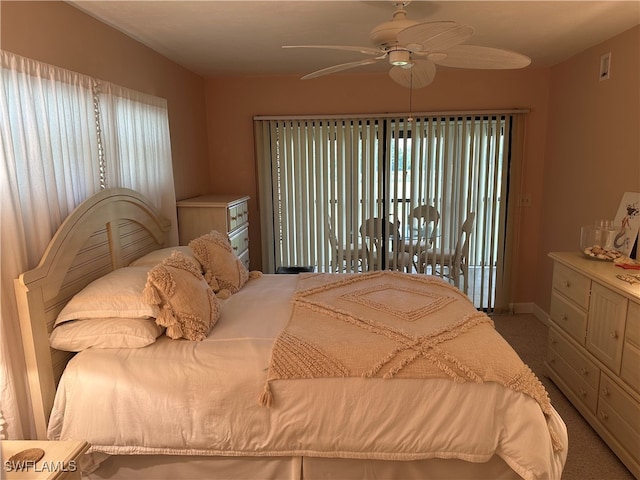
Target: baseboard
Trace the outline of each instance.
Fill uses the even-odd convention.
[[[510,309],[513,314],[532,314],[540,321],[544,324],[548,326],[549,324],[549,315],[541,308],[536,304],[532,302],[528,302],[524,303],[514,303],[510,304]]]

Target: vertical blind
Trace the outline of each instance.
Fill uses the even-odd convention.
[[[519,116],[517,112],[475,114],[415,115],[411,122],[404,117],[291,119],[255,119],[255,130],[258,149],[261,219],[263,230],[263,270],[272,272],[281,266],[313,266],[318,272],[353,272],[381,268],[450,276],[449,268],[442,268],[448,254],[459,248],[462,224],[468,217],[475,217],[470,234],[466,275],[459,275],[454,283],[470,296],[478,308],[491,310],[495,307],[497,286],[504,283],[507,206],[514,119]],[[422,205],[433,205],[439,216],[438,224],[430,226],[427,235],[433,242],[413,242],[425,226],[411,214]],[[367,240],[370,236],[383,238],[383,247],[378,249]]]

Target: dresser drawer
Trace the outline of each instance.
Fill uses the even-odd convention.
[[[620,376],[625,382],[637,391],[640,392],[640,348],[627,341],[624,346],[622,360]]]
[[[600,386],[600,397],[616,411],[619,416],[623,418],[628,425],[640,435],[640,403],[625,391],[610,378],[607,374],[603,373],[601,377]]]
[[[550,316],[554,323],[559,326],[578,342],[583,346],[585,342],[587,325],[587,313],[576,306],[554,291],[551,298]]]
[[[248,225],[233,233],[232,233],[229,238],[233,253],[238,256],[239,256],[248,249],[249,245],[249,234]]]
[[[229,219],[228,223],[229,225],[229,230],[232,231],[248,222],[248,202],[243,202],[236,205],[230,207],[228,211]]]
[[[584,367],[578,366],[580,370],[576,370],[563,355],[567,354],[569,358],[573,358],[574,354],[570,351],[571,347],[563,339],[562,341],[550,346],[547,353],[547,364],[562,380],[578,399],[582,403],[593,413],[596,414],[598,395],[599,369],[589,370],[587,374],[578,372]],[[557,345],[563,353],[556,350]],[[584,365],[589,363],[587,361],[581,364]],[[596,387],[592,386],[595,382]]]
[[[634,302],[629,301],[627,313],[626,324],[625,340],[640,349],[640,305]]]
[[[571,300],[584,309],[588,309],[589,303],[589,294],[591,283],[590,279],[563,265],[556,262],[554,265],[552,287],[563,295]]]
[[[640,404],[625,392],[609,378],[604,373],[602,376],[602,384],[600,388],[600,399],[598,406],[597,416],[600,421],[632,455],[636,461],[640,461]]]
[[[550,329],[549,334],[549,347],[567,363],[583,381],[585,381],[592,389],[597,390],[599,386],[600,370],[597,366],[564,338],[554,329]]]
[[[250,263],[249,250],[247,249],[246,251],[241,254],[240,254],[238,258],[239,258],[247,270],[250,270]]]

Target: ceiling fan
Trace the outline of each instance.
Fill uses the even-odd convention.
[[[411,1],[394,2],[396,9],[391,20],[375,26],[370,33],[370,41],[374,47],[335,45],[287,45],[282,48],[315,48],[354,51],[370,56],[362,60],[336,65],[307,74],[301,79],[309,79],[387,60],[392,66],[389,72],[390,77],[397,83],[405,87],[413,89],[425,87],[435,79],[436,65],[450,67],[476,69],[516,69],[526,67],[532,61],[529,57],[513,51],[463,43],[473,35],[474,31],[473,27],[452,21],[419,22],[408,19],[405,8]]]

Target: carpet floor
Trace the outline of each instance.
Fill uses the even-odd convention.
[[[552,404],[567,425],[569,444],[568,456],[562,480],[633,480],[634,477],[578,412],[545,373],[544,360],[546,355],[548,327],[531,314],[519,314],[517,315],[495,315],[491,317],[494,321],[496,328],[543,383],[549,394]]]

